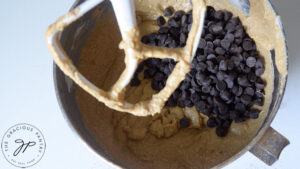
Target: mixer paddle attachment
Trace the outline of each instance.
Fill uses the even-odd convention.
[[[126,67],[119,78],[109,91],[104,91],[93,84],[84,77],[73,64],[71,60],[62,47],[59,38],[62,31],[69,25],[104,0],[92,0],[90,1],[86,1],[73,10],[62,17],[49,27],[46,33],[47,44],[53,56],[55,62],[65,74],[71,78],[76,83],[99,101],[112,109],[123,112],[127,112],[137,116],[142,116],[153,115],[160,112],[163,107],[170,96],[179,85],[186,75],[190,70],[191,62],[196,52],[201,35],[204,23],[206,8],[205,0],[192,0],[193,10],[193,23],[185,47],[173,49],[169,48],[149,46],[142,43],[141,40],[141,34],[136,21],[135,9],[133,0],[111,0],[121,33],[123,39],[119,46],[125,53],[125,63]],[[139,63],[149,58],[159,58],[163,59],[167,58],[174,59],[177,63],[169,77],[164,88],[158,93],[153,95],[150,100],[140,101],[134,104],[130,103],[125,100],[125,91],[127,86],[134,75]]]

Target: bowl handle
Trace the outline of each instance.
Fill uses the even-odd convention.
[[[282,150],[290,143],[289,140],[276,131],[271,127],[269,127],[262,138],[250,149],[250,152],[265,163],[270,166],[276,161],[279,159],[279,156]]]

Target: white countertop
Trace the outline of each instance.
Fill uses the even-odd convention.
[[[60,16],[67,12],[74,0],[8,0],[2,2],[0,8],[0,39],[1,63],[0,70],[1,74],[0,95],[0,140],[7,129],[16,124],[21,123],[29,123],[39,128],[44,135],[47,146],[45,154],[40,162],[29,168],[36,169],[92,169],[113,168],[112,166],[93,154],[72,132],[64,120],[56,99],[52,71],[52,59],[45,43],[44,36],[45,31],[48,25],[53,22]],[[298,56],[300,48],[300,12],[299,8],[300,4],[300,0],[271,0],[281,15],[287,36],[289,51],[289,77],[285,95],[278,113],[271,126],[290,140],[290,145],[285,148],[282,153],[279,160],[274,165],[270,167],[266,165],[250,153],[247,153],[225,168],[229,169],[288,169],[292,169],[299,165],[297,160],[300,153],[300,121],[299,101],[300,91],[300,80],[299,76],[300,70],[300,57]],[[14,169],[16,168],[6,161],[1,152],[0,154],[0,169]]]

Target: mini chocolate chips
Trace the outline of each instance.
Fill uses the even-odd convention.
[[[215,11],[212,7],[208,7],[207,10],[203,33],[195,56],[191,64],[191,70],[186,77],[166,102],[166,106],[171,107],[179,106],[180,107],[195,107],[199,112],[208,116],[207,126],[211,128],[216,128],[216,134],[221,137],[226,135],[232,122],[239,123],[244,122],[247,118],[255,119],[259,117],[259,110],[251,108],[254,105],[263,106],[265,84],[260,76],[264,73],[264,65],[263,60],[258,54],[255,43],[248,35],[238,17],[233,17],[231,12],[223,11]],[[157,18],[157,23],[160,28],[157,32],[145,36],[140,40],[145,44],[153,46],[159,46],[171,48],[177,48],[184,47],[190,30],[192,25],[192,11],[185,13],[182,11],[173,12],[171,7],[165,9],[164,15]],[[144,70],[144,78],[152,80],[151,84],[153,89],[159,91],[164,88],[167,79],[177,63],[171,59],[158,59],[152,58],[146,60],[140,64],[130,84],[132,86],[136,86],[141,85],[137,75]],[[189,126],[189,121],[186,117],[180,120],[180,126],[184,128]]]

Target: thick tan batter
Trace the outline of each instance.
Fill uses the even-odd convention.
[[[227,136],[223,138],[216,136],[215,129],[209,129],[204,125],[207,117],[201,116],[193,109],[184,109],[178,108],[164,109],[161,114],[151,117],[136,117],[126,113],[120,113],[108,108],[88,94],[83,90],[80,87],[77,92],[77,100],[85,125],[91,133],[98,141],[106,152],[130,168],[159,168],[163,169],[170,168],[209,168],[222,162],[238,152],[249,143],[261,125],[267,113],[269,106],[273,89],[273,74],[271,58],[269,50],[274,48],[276,55],[276,63],[281,73],[286,74],[286,58],[284,44],[278,25],[275,22],[275,16],[263,2],[251,0],[251,17],[244,17],[240,11],[225,0],[217,0],[219,1],[208,0],[207,4],[213,6],[216,10],[223,9],[228,10],[239,16],[248,33],[256,42],[257,48],[260,54],[265,60],[265,72],[262,78],[267,82],[264,107],[259,107],[262,111],[258,120],[248,120],[244,123],[238,124],[233,123]],[[117,48],[121,38],[112,10],[110,10],[95,26],[89,36],[85,46],[82,50],[80,61],[79,69],[86,78],[101,88],[108,90],[111,86],[118,78],[124,68],[124,61],[123,52]],[[138,16],[139,24],[143,34],[147,34],[158,29],[155,25],[154,19],[158,16],[163,14],[163,9],[168,6],[172,6],[177,10],[183,10],[187,11],[191,9],[187,0],[180,1],[180,3],[175,0],[170,1],[154,0],[136,0],[136,7]],[[144,80],[140,86],[129,88],[126,94],[127,100],[131,102],[135,102],[139,100],[149,99],[154,92],[151,88],[149,81]],[[192,127],[185,129],[179,129],[178,121],[184,114],[192,120]]]

